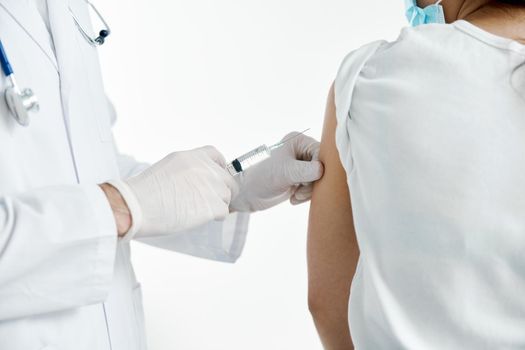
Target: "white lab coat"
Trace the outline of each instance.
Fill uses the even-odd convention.
[[[116,229],[110,208],[103,194],[96,184],[135,173],[146,166],[118,153],[111,133],[112,109],[104,93],[96,50],[87,43],[76,28],[68,8],[68,4],[87,28],[90,22],[86,4],[83,0],[48,0],[52,38],[37,10],[22,0],[0,0],[0,35],[21,87],[31,87],[37,94],[41,103],[41,111],[33,117],[31,125],[27,128],[20,127],[9,114],[4,100],[0,98],[0,350],[145,350],[144,325],[140,286],[136,281],[130,261],[129,243],[116,240]],[[232,262],[241,254],[249,221],[247,215],[231,215],[224,223],[216,222],[168,237],[144,240],[148,244],[201,257]],[[0,79],[0,91],[5,91],[6,81],[3,75]]]

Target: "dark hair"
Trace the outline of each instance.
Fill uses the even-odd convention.
[[[518,13],[515,11],[517,7],[521,8],[525,8],[525,0],[493,0],[493,1],[489,3],[489,5],[491,4],[495,6],[506,13],[508,15],[512,17],[523,17],[523,12],[521,11]]]
[[[495,2],[501,3],[503,4],[514,5],[518,6],[521,5],[525,5],[525,0],[495,0]]]

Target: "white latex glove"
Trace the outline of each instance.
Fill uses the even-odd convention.
[[[133,236],[139,237],[170,234],[197,226],[213,220],[223,220],[229,213],[229,206],[231,199],[238,191],[238,186],[233,178],[225,169],[226,162],[223,156],[213,147],[209,146],[193,150],[172,153],[140,174],[123,181],[108,182],[119,190],[131,211],[133,224],[125,237],[130,240]]]
[[[230,207],[231,211],[246,212],[253,212],[267,209],[290,199],[291,204],[299,204],[307,201],[311,198],[313,182],[321,178],[323,174],[323,164],[318,161],[319,143],[313,138],[294,132],[284,136],[283,140],[296,136],[280,148],[273,151],[270,158],[248,169],[236,177],[240,189],[239,193],[232,201]]]

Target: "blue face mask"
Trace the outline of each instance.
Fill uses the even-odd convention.
[[[423,8],[417,7],[417,0],[404,0],[407,8],[406,12],[406,16],[411,26],[415,27],[422,24],[428,24],[433,23],[442,24],[446,23],[443,8],[440,4],[443,0],[438,0],[435,4]]]

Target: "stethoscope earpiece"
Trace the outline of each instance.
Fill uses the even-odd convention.
[[[99,31],[98,37],[94,38],[90,35],[90,31],[84,29],[80,21],[75,15],[71,8],[68,8],[76,25],[78,29],[88,43],[95,47],[100,46],[104,44],[106,39],[111,33],[111,31],[107,23],[103,17],[94,5],[88,0],[84,0],[87,4],[95,13],[103,24],[105,28]]]
[[[105,41],[106,38],[110,35],[110,31],[108,30],[102,30],[99,32],[99,36],[93,40],[100,45],[103,45]]]

